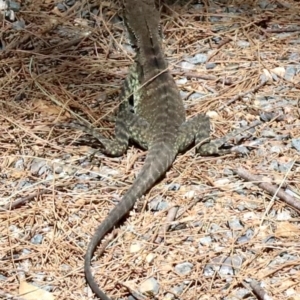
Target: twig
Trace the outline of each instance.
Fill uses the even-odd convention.
[[[213,51],[213,53],[208,57],[206,62],[209,62],[212,58],[213,57],[221,50],[222,46],[223,46],[228,43],[232,41],[232,39],[230,38],[224,38],[226,39],[222,40],[220,44],[217,45],[219,46],[217,46],[215,51]]]
[[[11,210],[16,208],[24,204],[29,201],[33,200],[35,197],[39,197],[39,196],[47,193],[51,193],[51,191],[45,190],[38,191],[30,195],[23,197],[21,197],[11,203],[6,204],[3,209],[6,210]]]
[[[161,227],[158,233],[158,235],[154,242],[158,244],[162,241],[165,234],[167,232],[171,225],[169,224],[175,219],[177,212],[179,208],[178,206],[173,206],[168,212],[164,226]]]
[[[13,300],[25,300],[25,298],[10,294],[11,293],[7,293],[0,290],[0,299]]]
[[[118,285],[119,283],[120,285],[125,287],[135,299],[140,300],[146,300],[150,298],[146,297],[140,293],[136,291],[135,291],[127,285],[122,282],[118,281],[117,280]]]
[[[272,300],[273,298],[267,295],[266,291],[261,287],[257,281],[253,280],[250,282],[250,286],[254,295],[260,300]]]
[[[254,175],[249,173],[249,172],[242,168],[240,168],[232,171],[238,175],[242,178],[248,181],[250,181],[258,185],[258,186],[266,191],[272,195],[274,195],[278,196],[281,200],[285,202],[289,205],[299,210],[300,210],[300,201],[299,201],[292,196],[288,194],[282,189],[281,188],[267,182],[262,182],[262,178],[259,176]]]
[[[192,77],[205,80],[217,80],[217,77],[212,75],[199,74],[194,72],[188,71],[187,72],[183,71],[182,72],[178,71],[171,71],[171,74],[174,75],[184,76],[188,77]]]
[[[264,30],[269,33],[279,33],[292,32],[296,32],[300,31],[300,27],[294,27],[290,28],[280,28],[268,29]]]
[[[251,89],[247,91],[240,93],[229,100],[229,101],[219,108],[219,110],[222,110],[229,105],[241,98],[250,93],[254,93],[256,92],[268,82],[265,80],[258,85],[259,86],[254,87]]]

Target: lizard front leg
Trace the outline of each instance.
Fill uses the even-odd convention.
[[[120,96],[121,100],[118,111],[115,126],[115,139],[111,140],[104,137],[100,134],[98,129],[94,128],[87,123],[82,123],[68,124],[67,126],[72,128],[81,130],[93,136],[100,142],[101,146],[100,151],[105,154],[111,156],[120,156],[125,152],[128,147],[129,140],[133,141],[144,149],[148,148],[149,135],[148,132],[149,125],[147,121],[131,111],[131,108],[129,102],[129,98],[133,96],[134,101],[138,101],[138,96],[137,91],[139,84],[136,69],[136,64],[132,64],[130,71],[126,78],[121,90]]]
[[[99,141],[101,145],[99,151],[107,155],[112,156],[120,156],[125,153],[125,152],[128,147],[129,140],[132,140],[144,149],[148,149],[148,129],[149,125],[144,119],[136,115],[129,111],[124,109],[125,110],[119,110],[116,120],[115,129],[115,139],[109,139],[104,137],[99,133],[99,129],[93,127],[87,124],[83,123],[79,123],[67,124],[67,126],[76,129],[78,129],[90,135],[91,135]]]

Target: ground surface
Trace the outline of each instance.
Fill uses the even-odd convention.
[[[258,299],[249,284],[254,279],[272,299],[300,299],[300,222],[298,210],[266,192],[258,183],[266,181],[299,201],[300,179],[300,123],[299,119],[300,75],[300,6],[298,1],[237,1],[169,3],[160,8],[166,55],[185,103],[188,117],[207,112],[212,118],[212,137],[217,138],[262,118],[265,122],[253,130],[244,143],[252,151],[245,155],[237,154],[205,158],[195,155],[193,149],[179,156],[165,178],[144,197],[145,205],[140,211],[133,210],[117,232],[117,236],[109,245],[104,255],[94,261],[95,276],[101,287],[114,299],[128,299],[128,291],[123,284],[138,292],[147,279],[158,289],[157,299]],[[55,2],[32,0],[1,23],[0,114],[1,135],[0,216],[0,297],[8,299],[9,295],[19,295],[19,299],[27,299],[28,283],[38,286],[37,292],[49,291],[37,299],[94,299],[84,280],[83,259],[88,242],[95,229],[128,188],[142,165],[146,153],[132,146],[122,158],[109,158],[100,154],[90,160],[91,147],[97,147],[97,143],[81,132],[70,129],[56,128],[55,124],[82,117],[101,129],[104,135],[113,136],[113,123],[108,121],[118,104],[117,95],[133,58],[120,17],[120,4],[102,0],[100,4],[81,1]],[[177,215],[168,232],[158,233],[167,222],[168,210],[178,206]],[[233,172],[239,167],[254,175],[262,176],[258,181],[248,182]],[[156,243],[157,236],[161,236],[160,242]]]

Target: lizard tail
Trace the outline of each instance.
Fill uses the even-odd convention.
[[[101,291],[92,274],[91,265],[91,259],[96,248],[103,238],[130,210],[134,205],[137,199],[147,192],[155,183],[168,170],[175,158],[177,151],[169,144],[165,140],[161,139],[161,141],[157,141],[149,150],[143,167],[130,188],[125,194],[122,199],[111,211],[105,220],[97,228],[88,246],[85,258],[84,267],[86,279],[93,292],[102,300],[111,300],[103,291]]]

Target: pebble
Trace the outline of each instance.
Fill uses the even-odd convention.
[[[286,67],[285,72],[284,79],[286,79],[288,81],[292,81],[294,77],[297,73],[297,67],[294,66],[294,65],[290,65]]]
[[[150,296],[158,294],[160,286],[159,285],[156,279],[152,277],[146,280],[140,285],[139,290],[142,294],[148,295]]]
[[[166,201],[162,200],[162,198],[161,197],[157,197],[155,198],[151,201],[149,202],[148,206],[151,211],[160,211],[165,210],[169,207],[169,203]]]
[[[74,5],[76,1],[77,0],[65,0],[65,4],[69,6],[70,7]]]
[[[16,21],[12,23],[12,28],[16,30],[21,30],[25,28],[25,21],[23,20],[18,20],[20,21]]]
[[[36,244],[41,244],[43,240],[43,235],[39,234],[37,234],[31,239],[31,243]]]
[[[279,164],[279,171],[283,173],[286,173],[289,169],[290,171],[290,169],[294,163],[293,159],[292,161],[285,163],[283,163]]]
[[[65,12],[67,9],[67,7],[62,3],[58,3],[56,6],[59,11],[61,12]]]
[[[152,263],[155,257],[156,256],[152,253],[149,253],[146,257],[146,259],[145,259],[147,263],[150,263],[148,264]]]
[[[292,147],[294,147],[299,153],[300,151],[300,139],[292,139],[291,143]]]
[[[194,265],[188,262],[183,262],[185,263],[178,264],[175,266],[175,270],[178,274],[183,275],[187,275],[191,272]]]
[[[240,40],[238,42],[237,40],[237,45],[241,48],[246,48],[250,47],[250,43],[248,41]]]
[[[285,210],[283,211],[282,211],[278,213],[277,214],[276,220],[277,219],[279,221],[283,221],[290,220],[292,218],[291,215],[290,211]]]
[[[246,232],[246,234],[239,237],[237,241],[237,242],[243,244],[241,243],[245,243],[247,242],[251,239],[254,234],[254,231],[252,229],[248,229]]]
[[[142,248],[142,245],[139,243],[135,243],[131,245],[130,248],[130,253],[135,253],[139,252]]]
[[[192,65],[204,63],[206,62],[208,57],[207,58],[207,54],[198,53],[198,54],[194,55],[196,56],[190,57],[186,57],[185,60],[186,61],[189,63],[194,64]]]
[[[172,184],[171,183],[168,187],[168,190],[171,191],[178,191],[180,189],[181,185],[176,183]]]
[[[213,69],[218,65],[216,63],[210,62],[205,65],[205,66],[207,70]]]
[[[244,226],[241,224],[239,219],[232,219],[234,220],[229,220],[228,222],[230,229],[235,230],[240,230],[244,229]]]
[[[199,239],[199,243],[203,246],[209,246],[211,244],[212,240],[211,236],[205,236],[207,237],[203,237]]]
[[[191,63],[184,61],[179,64],[180,66],[180,68],[187,70],[192,70],[196,69],[195,65]]]

